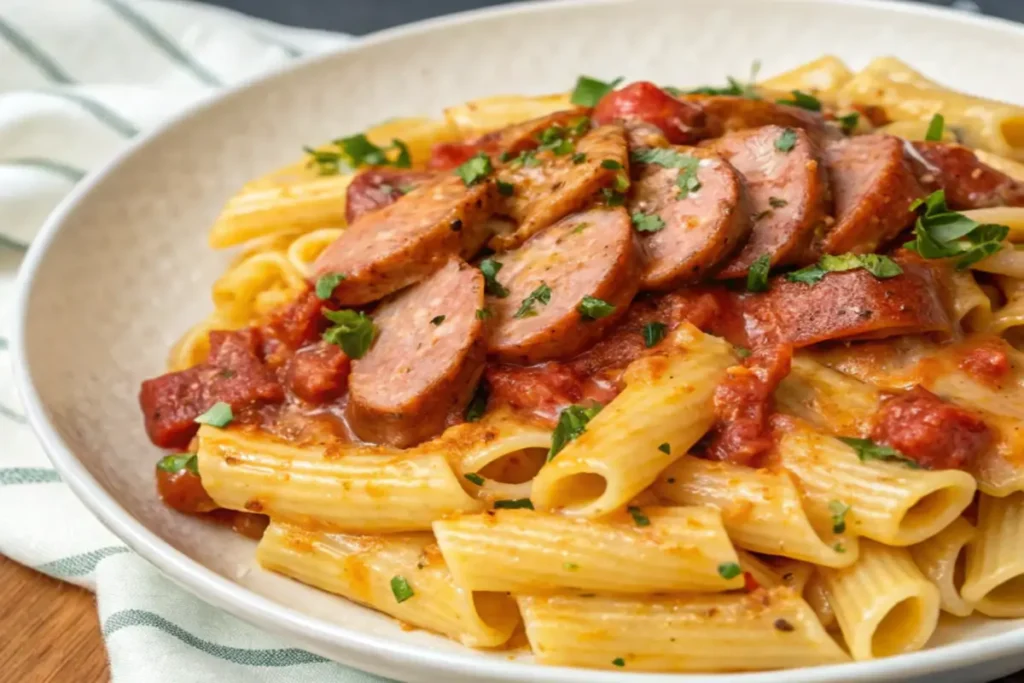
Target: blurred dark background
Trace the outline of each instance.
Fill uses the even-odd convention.
[[[425,18],[476,8],[511,3],[507,0],[205,0],[211,4],[219,5],[278,22],[304,27],[361,34]],[[960,8],[1024,22],[1024,0],[916,0],[925,4]]]

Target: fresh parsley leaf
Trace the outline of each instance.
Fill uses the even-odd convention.
[[[777,103],[797,107],[816,112],[820,112],[822,108],[822,104],[816,97],[798,90],[791,90],[792,98],[788,100],[784,99],[777,100]]]
[[[784,207],[788,205],[788,201],[782,198],[770,196],[768,202],[769,200],[769,205],[773,208],[780,208]]]
[[[399,139],[393,139],[391,147],[383,148],[373,143],[363,133],[335,140],[331,143],[338,149],[316,149],[304,146],[304,151],[311,157],[309,166],[317,166],[320,175],[333,175],[354,170],[366,165],[387,165],[403,168],[411,168],[411,158],[407,145]],[[388,154],[392,152],[397,152],[392,160]]]
[[[846,530],[846,523],[845,519],[848,511],[850,510],[850,506],[838,500],[831,500],[828,504],[828,509],[831,515],[833,525],[832,529],[834,534],[843,534]]]
[[[563,568],[567,571],[576,571],[579,569],[579,565],[575,563],[568,562],[563,563]]]
[[[731,76],[727,77],[728,85],[724,87],[704,86],[689,91],[690,94],[717,95],[744,97],[750,99],[761,99],[756,90],[755,82],[761,65],[759,60],[755,60],[751,65],[748,80],[744,83]],[[675,90],[674,95],[683,93],[677,89],[673,88],[666,88],[667,91]]]
[[[613,159],[604,159],[600,164],[602,168],[610,170],[621,170],[622,168],[621,163]]]
[[[511,166],[516,166],[533,167],[538,166],[541,162],[536,157],[536,150],[531,149],[522,151],[518,156],[511,161]]]
[[[732,579],[740,575],[742,572],[740,565],[734,562],[726,562],[728,563],[723,563],[718,566],[718,572],[721,577],[725,579]]]
[[[625,204],[626,197],[623,193],[607,188],[602,188],[602,194],[603,202],[610,207],[621,206]]]
[[[435,326],[438,326],[442,324],[447,317],[444,315],[438,315],[431,319],[430,323]]]
[[[346,279],[346,275],[339,273],[332,273],[321,276],[317,281],[315,287],[316,296],[321,300],[326,300],[331,298],[334,290],[340,282]]]
[[[480,475],[476,473],[468,473],[464,475],[465,479],[478,486],[483,486],[486,480]]]
[[[459,176],[467,187],[477,184],[486,178],[493,170],[491,159],[485,152],[479,152],[478,153],[455,169],[455,174]]]
[[[409,599],[414,596],[414,592],[406,579],[400,575],[396,575],[391,579],[390,583],[393,595],[397,603],[401,603]]]
[[[1001,250],[1009,232],[1009,226],[994,224],[981,224],[963,214],[949,210],[946,204],[944,191],[939,190],[925,198],[915,201],[910,208],[918,213],[913,234],[915,239],[903,245],[928,259],[951,258],[956,270],[963,270],[977,262]]]
[[[669,443],[665,442],[658,446],[658,450],[666,454],[671,454],[671,448]]]
[[[503,266],[503,264],[491,258],[487,258],[480,262],[479,268],[484,276],[485,284],[485,292],[490,295],[500,298],[505,298],[509,295],[509,291],[497,280],[497,274]]]
[[[795,146],[798,138],[796,132],[792,129],[786,128],[775,141],[774,146],[779,151],[787,153],[791,151]]]
[[[574,164],[579,164],[584,162],[587,158],[586,153],[578,152],[573,155],[571,159]]]
[[[607,83],[591,77],[580,75],[570,98],[571,103],[579,106],[590,107],[594,107],[606,95],[613,90],[624,79],[621,77],[617,78],[612,81]]]
[[[736,346],[738,347],[734,347],[734,351],[739,358],[745,359],[751,356],[752,352],[748,349],[744,347]]]
[[[631,155],[632,162],[654,164],[669,168],[676,168],[681,169],[676,180],[676,184],[679,189],[678,199],[685,199],[690,192],[700,189],[701,185],[697,175],[700,160],[690,155],[680,153],[672,149],[660,148],[634,151]]]
[[[552,441],[547,460],[551,461],[570,441],[574,440],[584,432],[587,424],[600,412],[603,406],[596,403],[589,406],[571,405],[560,412],[558,422],[552,434]]]
[[[578,310],[585,319],[595,320],[609,316],[616,310],[615,306],[601,299],[588,295],[583,298],[578,306]]]
[[[631,516],[638,527],[646,527],[650,525],[650,520],[642,511],[639,507],[633,506],[629,506],[628,511]]]
[[[535,304],[539,302],[541,304],[546,305],[550,302],[551,294],[551,289],[543,281],[539,286],[534,289],[527,297],[522,300],[521,305],[514,315],[515,318],[519,319],[536,316]]]
[[[496,180],[496,187],[500,195],[508,197],[513,196],[515,191],[515,186],[511,183],[506,182],[501,180]]]
[[[335,311],[324,308],[322,313],[327,319],[335,324],[323,332],[322,336],[323,340],[340,347],[349,358],[356,359],[362,358],[370,348],[376,336],[378,331],[372,319],[364,313],[351,310],[343,310]]]
[[[625,660],[621,657],[619,657],[612,660],[612,664],[617,667],[624,667],[625,665]]]
[[[869,439],[865,439],[845,437],[837,437],[843,442],[855,450],[858,457],[861,461],[881,460],[903,464],[912,469],[922,469],[919,464],[905,456],[899,451],[888,446],[878,444]]]
[[[667,329],[666,325],[660,322],[647,322],[641,329],[641,333],[643,337],[646,348],[652,348],[657,344],[665,337]]]
[[[857,127],[859,123],[860,113],[855,111],[845,115],[837,117],[836,120],[840,125],[843,132],[848,135],[852,133]]]
[[[485,379],[481,379],[475,390],[473,395],[466,409],[464,417],[467,422],[476,422],[483,416],[486,410],[490,394],[490,387]]]
[[[644,214],[643,212],[637,211],[632,214],[631,218],[634,228],[639,232],[653,233],[659,231],[665,227],[665,223],[659,215],[655,214]]]
[[[183,470],[187,470],[193,474],[199,476],[198,465],[198,460],[196,455],[191,453],[180,453],[165,456],[157,464],[158,469],[171,474],[177,473]]]
[[[534,506],[529,498],[524,498],[522,499],[500,500],[496,500],[494,503],[494,509],[527,509],[534,510]]]
[[[588,116],[581,116],[570,123],[569,129],[574,136],[578,137],[583,135],[590,130],[591,120]]]
[[[220,428],[227,426],[234,418],[233,412],[231,406],[225,402],[217,402],[204,413],[195,418],[194,422],[208,425]]]
[[[925,141],[940,141],[943,139],[944,127],[944,118],[940,113],[934,114],[929,123],[925,136]]]
[[[833,550],[838,553],[845,553],[846,551],[845,546],[840,542],[836,542],[833,546]]]
[[[481,309],[477,309],[475,313],[476,318],[480,320],[485,320],[493,317],[493,313],[490,309],[485,307]]]
[[[879,279],[888,279],[902,274],[902,267],[888,256],[875,254],[856,254],[849,253],[840,255],[823,255],[817,264],[785,274],[786,279],[792,282],[799,282],[812,286],[818,283],[828,272],[843,272],[861,268],[867,271]]]
[[[630,186],[630,182],[628,176],[623,172],[616,173],[614,184],[614,189],[618,192],[626,193]]]
[[[748,271],[746,286],[747,291],[752,292],[763,292],[768,290],[768,276],[770,269],[770,255],[766,253],[756,259],[751,265]]]

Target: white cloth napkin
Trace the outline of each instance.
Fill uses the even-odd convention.
[[[135,137],[185,106],[222,88],[301,56],[330,49],[351,40],[345,36],[284,27],[207,6],[157,0],[0,0],[0,521],[0,553],[49,575],[95,590],[114,683],[289,683],[310,682],[361,683],[384,680],[343,667],[286,644],[204,603],[172,584],[97,522],[60,480],[28,427],[14,390],[7,342],[14,278],[24,251],[49,212],[76,182],[108,160]]]

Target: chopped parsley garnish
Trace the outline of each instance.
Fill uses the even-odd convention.
[[[777,103],[797,107],[816,112],[820,112],[822,108],[822,104],[816,97],[798,90],[791,90],[792,99],[783,99],[777,100]]]
[[[496,180],[496,187],[499,194],[506,197],[513,196],[515,191],[515,186],[511,183],[506,182],[501,180]]]
[[[580,136],[584,135],[590,129],[591,123],[591,119],[586,116],[582,116],[571,123],[570,128],[573,135]]]
[[[464,478],[472,483],[477,486],[483,486],[485,482],[484,478],[480,475],[476,473],[468,473],[464,475]]]
[[[845,546],[840,542],[836,542],[833,546],[833,550],[838,553],[845,553],[846,551]]]
[[[626,196],[622,193],[605,187],[602,191],[603,202],[610,207],[621,206],[625,204]]]
[[[321,276],[317,281],[315,287],[315,292],[317,297],[322,300],[330,299],[334,290],[342,281],[346,279],[346,275],[339,273],[332,273]]]
[[[475,315],[478,320],[485,320],[494,316],[490,309],[485,307],[486,308],[478,309],[476,310]]]
[[[579,164],[584,162],[587,158],[586,153],[578,152],[573,155],[571,159],[574,164]]]
[[[401,168],[411,168],[411,156],[406,144],[398,139],[393,139],[390,147],[382,148],[369,141],[364,133],[335,140],[331,143],[339,149],[335,150],[320,150],[304,146],[304,151],[311,156],[309,166],[316,166],[320,175],[336,175],[344,171],[348,172],[369,165],[389,165]],[[392,151],[398,153],[389,156]]]
[[[726,77],[728,85],[724,87],[704,86],[689,91],[690,94],[717,95],[744,97],[750,99],[761,99],[756,91],[755,84],[757,75],[761,65],[759,60],[755,60],[751,65],[748,81],[744,83],[731,76]],[[672,88],[665,89],[675,95],[683,93],[677,89]]]
[[[760,212],[753,217],[753,220],[756,222],[761,220],[773,214],[773,212],[770,208]]]
[[[497,279],[497,275],[503,266],[503,264],[491,258],[487,258],[480,262],[479,268],[484,276],[485,284],[485,292],[490,295],[500,298],[504,298],[508,296],[509,292]]]
[[[798,138],[796,132],[792,129],[786,128],[775,141],[774,146],[779,151],[787,153],[791,151],[795,146]]]
[[[665,223],[659,215],[655,214],[647,214],[637,211],[632,214],[631,218],[634,228],[639,232],[644,232],[651,233],[659,231],[665,227]]]
[[[642,511],[639,507],[634,506],[630,506],[627,508],[629,513],[632,517],[636,525],[640,527],[646,527],[650,525],[650,520]]]
[[[558,422],[552,434],[552,440],[547,459],[550,462],[569,442],[579,437],[585,430],[586,426],[601,410],[604,406],[596,403],[589,406],[571,405],[560,412]]]
[[[601,162],[601,167],[610,170],[622,170],[622,164],[614,159],[606,159]]]
[[[940,190],[911,204],[910,209],[918,212],[914,230],[914,240],[903,245],[928,259],[953,258],[956,270],[963,270],[1001,250],[1003,241],[1009,234],[1009,226],[994,224],[981,224],[960,213],[951,211],[947,208],[944,191]]]
[[[486,410],[490,394],[490,387],[485,379],[481,379],[475,390],[473,395],[466,409],[464,417],[467,422],[476,422],[482,417]]]
[[[875,460],[888,461],[902,464],[912,469],[922,469],[918,463],[908,458],[896,449],[875,442],[869,439],[838,437],[838,439],[854,449],[859,459],[864,462]]]
[[[734,347],[734,351],[739,358],[745,359],[751,356],[752,352],[748,349],[744,347],[736,346],[738,347]]]
[[[390,583],[393,594],[397,603],[401,603],[409,599],[414,596],[414,592],[406,579],[399,575],[397,575],[392,578]]]
[[[581,233],[588,227],[592,224],[587,221],[582,221],[576,225],[570,234],[573,235]]]
[[[459,166],[455,170],[455,174],[459,176],[467,187],[474,185],[485,179],[493,170],[491,159],[485,152],[478,152],[477,154]]]
[[[631,158],[634,162],[660,165],[667,168],[676,168],[680,169],[675,183],[679,189],[678,199],[684,199],[693,191],[699,190],[701,186],[697,173],[699,166],[699,159],[689,155],[683,154],[671,149],[659,148],[635,151],[631,154]]]
[[[788,201],[782,198],[770,196],[768,202],[769,200],[769,205],[773,208],[780,208],[784,207],[788,205]]]
[[[538,137],[541,144],[536,151],[544,151],[549,150],[554,154],[560,156],[571,154],[576,150],[572,141],[569,137],[571,131],[559,125],[554,125],[541,132]]]
[[[575,563],[569,562],[565,562],[562,567],[567,571],[576,571],[579,569],[579,565]]]
[[[356,359],[362,358],[366,354],[373,342],[378,331],[372,319],[364,313],[351,310],[343,310],[335,311],[324,308],[322,313],[327,319],[335,324],[323,332],[322,336],[323,340],[340,347],[349,358]]]
[[[588,295],[583,298],[578,306],[578,310],[585,319],[594,320],[606,317],[612,314],[616,310],[615,306],[601,299]]]
[[[812,286],[822,280],[828,272],[843,272],[858,269],[864,269],[879,279],[888,279],[902,274],[902,267],[888,256],[875,254],[855,254],[849,253],[840,255],[823,255],[817,264],[785,274],[787,281],[803,283]]]
[[[770,268],[770,255],[766,253],[756,259],[751,265],[748,271],[746,286],[748,292],[763,292],[768,290],[768,276]]]
[[[740,565],[734,562],[726,562],[728,563],[723,563],[718,566],[718,572],[721,577],[725,579],[732,579],[740,575],[742,572]]]
[[[610,82],[604,82],[597,79],[586,76],[579,76],[575,87],[570,98],[571,103],[579,106],[590,107],[594,106],[607,94],[613,90],[624,79],[621,77],[617,78]]]
[[[641,333],[643,337],[646,348],[651,348],[661,341],[666,336],[667,326],[659,322],[650,322],[643,325],[641,329]]]
[[[828,509],[832,518],[832,531],[836,534],[843,534],[846,530],[846,523],[845,519],[847,514],[851,507],[839,500],[831,500],[828,504]]]
[[[165,456],[157,464],[158,469],[171,474],[177,473],[183,470],[187,470],[193,474],[199,476],[198,465],[198,460],[196,455],[191,453],[180,453]]]
[[[671,448],[669,443],[665,442],[658,446],[658,450],[666,454],[671,454]]]
[[[527,297],[523,299],[521,305],[514,315],[515,318],[520,319],[538,315],[534,305],[538,303],[545,305],[549,304],[551,297],[551,289],[543,281],[539,286],[534,289]]]
[[[522,499],[500,500],[494,501],[494,509],[527,509],[534,510],[534,506],[529,498],[524,498]]]
[[[939,113],[934,114],[929,123],[925,136],[925,141],[940,141],[943,139],[944,127],[944,117]]]
[[[616,174],[614,187],[617,192],[626,192],[630,186],[630,181],[625,172],[620,172]]]
[[[541,161],[536,158],[536,150],[524,150],[510,163],[514,166],[534,167],[540,165]]]
[[[442,324],[447,317],[444,315],[438,315],[431,319],[430,323],[435,326],[438,326]]]
[[[194,422],[208,425],[220,428],[224,427],[230,423],[234,417],[231,406],[225,402],[217,402],[205,412],[194,419]]]
[[[860,116],[859,112],[850,112],[852,113],[837,117],[836,120],[840,125],[843,132],[848,135],[852,133],[858,126]]]
[[[619,667],[623,667],[625,666],[625,662],[623,658],[619,657],[612,660],[612,664],[615,666]]]

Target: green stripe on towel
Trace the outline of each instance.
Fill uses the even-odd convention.
[[[125,137],[133,137],[140,132],[137,127],[112,109],[93,98],[79,93],[66,90],[46,89],[39,89],[32,92],[66,100],[75,104],[92,115],[97,119]]]
[[[21,158],[12,160],[0,161],[0,166],[17,166],[44,170],[60,176],[72,182],[77,182],[85,177],[86,171],[57,160],[42,158]]]
[[[0,19],[0,36],[16,51],[43,73],[52,81],[63,84],[71,84],[75,81],[57,64],[55,60],[45,53],[32,41],[9,24]]]
[[[0,486],[46,483],[53,483],[60,482],[60,478],[56,471],[50,468],[29,468],[19,467],[17,468],[8,468],[0,469]]]
[[[122,546],[110,546],[78,555],[70,556],[46,563],[35,567],[36,570],[57,578],[67,578],[84,576],[93,572],[100,561],[108,557],[129,552],[129,548]]]

